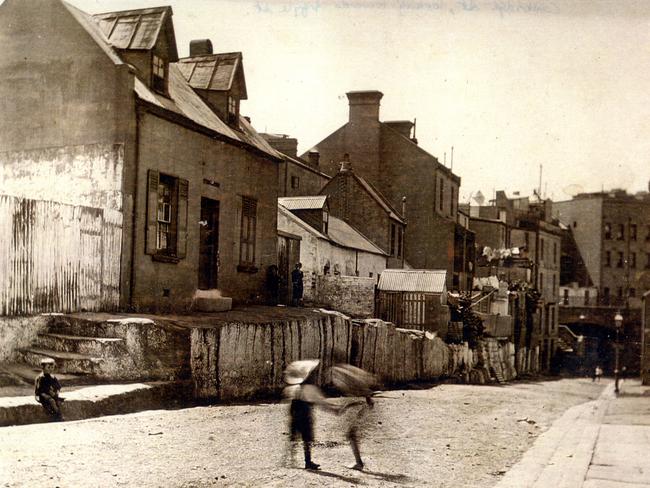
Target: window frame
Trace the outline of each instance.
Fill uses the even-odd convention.
[[[152,53],[152,58],[151,62],[152,66],[151,73],[151,88],[155,91],[166,96],[167,92],[168,67],[168,63],[166,59],[156,54]]]
[[[258,200],[252,197],[241,195],[241,202],[240,232],[239,251],[239,263],[237,267],[237,271],[242,272],[249,272],[253,273],[259,271],[255,264],[256,256],[257,220],[257,214]]]

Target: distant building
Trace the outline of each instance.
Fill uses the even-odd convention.
[[[572,272],[562,274],[561,306],[562,321],[576,332],[593,337],[599,350],[594,354],[594,359],[602,362],[611,373],[614,366],[614,316],[619,311],[623,317],[622,339],[625,343],[622,355],[623,364],[632,372],[639,369],[642,297],[650,290],[650,193],[642,192],[632,195],[623,190],[580,194],[567,201],[553,203],[553,215],[566,226],[564,247],[565,253],[564,258]]]
[[[349,103],[349,120],[340,128],[321,141],[315,146],[320,153],[320,169],[330,175],[336,174],[340,162],[346,153],[353,163],[355,173],[362,177],[381,192],[390,202],[394,208],[400,208],[405,196],[406,200],[406,211],[404,216],[408,223],[409,230],[404,245],[406,261],[415,268],[430,269],[445,269],[449,288],[464,289],[468,286],[461,278],[467,267],[466,263],[455,261],[455,247],[460,178],[419,146],[413,134],[414,124],[409,121],[379,122],[380,99],[384,96],[380,91],[347,92]],[[463,253],[463,260],[470,254]],[[455,264],[461,268],[455,270]]]
[[[0,314],[26,314],[35,312],[121,309],[165,311],[190,309],[199,290],[218,290],[238,301],[257,301],[264,287],[265,274],[261,270],[276,262],[277,189],[279,156],[239,113],[239,102],[247,97],[241,53],[213,54],[209,40],[191,42],[189,58],[178,59],[171,7],[162,7],[89,15],[60,0],[38,2],[7,0],[0,7],[0,35],[4,41],[0,67],[0,190],[0,230],[15,237],[0,244],[1,254],[9,263],[26,262],[22,269],[0,263],[1,274],[13,268],[12,279],[0,283]]]
[[[261,135],[282,157],[278,173],[278,196],[283,197],[317,195],[330,179],[328,175],[320,171],[319,162],[319,154],[317,150],[310,151],[306,160],[298,158],[297,153],[298,141],[286,135],[262,133]]]

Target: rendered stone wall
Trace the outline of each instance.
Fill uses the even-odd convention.
[[[283,388],[282,372],[290,362],[301,359],[321,359],[316,381],[323,386],[330,382],[329,367],[341,362],[351,363],[377,375],[384,385],[402,384],[414,381],[429,381],[453,375],[470,382],[472,371],[479,366],[480,355],[470,349],[467,344],[449,345],[433,333],[396,328],[393,324],[374,319],[354,321],[339,313],[322,311],[321,317],[260,324],[229,323],[213,328],[195,328],[191,334],[191,364],[195,398],[201,399],[216,399],[227,400],[248,398],[278,393]],[[506,380],[514,378],[514,348],[511,343],[494,341],[494,354],[484,359],[484,381],[488,381],[490,368],[499,370]]]
[[[312,298],[315,303],[326,308],[340,311],[353,317],[372,317],[374,312],[374,291],[376,283],[376,278],[370,278],[351,276],[323,275],[316,275],[316,287]]]
[[[35,339],[39,333],[45,330],[47,326],[48,320],[47,315],[38,315],[36,316],[4,317],[0,317],[0,362],[13,362],[16,358],[16,350],[20,348],[29,346]]]

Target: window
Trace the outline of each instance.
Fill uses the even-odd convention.
[[[629,235],[630,240],[635,241],[637,240],[637,225],[635,224],[630,224]]]
[[[453,186],[452,186],[450,189],[450,215],[454,216],[453,215],[454,206],[455,190]]]
[[[618,256],[617,265],[618,268],[622,268],[624,264],[624,256],[623,252],[618,252]]]
[[[646,230],[646,241],[650,241],[650,225],[647,225]]]
[[[553,244],[553,264],[557,264],[557,244],[555,241]]]
[[[604,266],[607,267],[611,267],[611,251],[606,251],[605,254],[605,261]]]
[[[325,234],[329,233],[328,232],[329,212],[324,210],[322,213],[322,232]]]
[[[539,284],[539,292],[540,290],[543,294],[544,286],[544,277],[543,273],[540,273]]]
[[[619,301],[623,298],[623,287],[618,287],[617,290],[617,294]]]
[[[162,174],[155,170],[149,170],[148,181],[146,242],[146,253],[152,255],[154,259],[169,262],[177,262],[186,255],[188,181],[168,175]]]
[[[606,223],[604,227],[604,237],[606,240],[610,240],[612,238],[611,231],[611,224],[607,223]]]
[[[576,228],[577,226],[577,221],[573,221],[573,228]]]
[[[636,254],[635,252],[631,252],[629,256],[629,267],[632,268],[636,268]]]
[[[585,305],[589,305],[590,303],[590,293],[588,289],[585,290],[584,299],[584,303]]]
[[[238,100],[230,95],[228,98],[228,123],[233,124],[237,123],[238,115]]]
[[[239,260],[238,271],[251,272],[256,272],[255,261],[256,220],[257,200],[242,195],[242,207],[240,233],[240,256]]]
[[[603,304],[607,305],[608,303],[609,305],[610,297],[610,290],[608,287],[604,287],[606,288],[603,288]]]
[[[569,303],[569,291],[566,287],[563,291],[563,303],[566,305],[570,304]]]
[[[396,225],[393,223],[391,223],[390,236],[390,254],[391,256],[395,256],[396,252]]]
[[[300,178],[297,176],[291,176],[291,187],[292,189],[296,189],[300,187]]]
[[[400,225],[397,228],[397,257],[402,257],[403,247],[403,229]]]
[[[443,209],[444,188],[444,181],[441,177],[440,181],[439,196],[439,210],[442,211]]]
[[[646,269],[650,269],[650,253],[646,253]]]
[[[160,57],[156,55],[153,55],[152,62],[152,88],[156,91],[165,95],[166,91],[166,62]]]
[[[625,228],[624,224],[620,224],[618,225],[617,240],[624,240],[625,236]]]
[[[540,241],[540,257],[541,261],[544,261],[544,254],[545,246],[545,242],[543,238],[541,238]]]
[[[636,297],[636,289],[634,288],[630,288],[628,292],[629,297],[634,298]]]

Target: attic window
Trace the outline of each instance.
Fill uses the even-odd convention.
[[[238,117],[238,101],[235,97],[229,96],[228,99],[228,124],[236,124]]]
[[[166,94],[166,64],[165,60],[156,55],[153,55],[152,64],[152,88],[156,91],[162,94]]]

